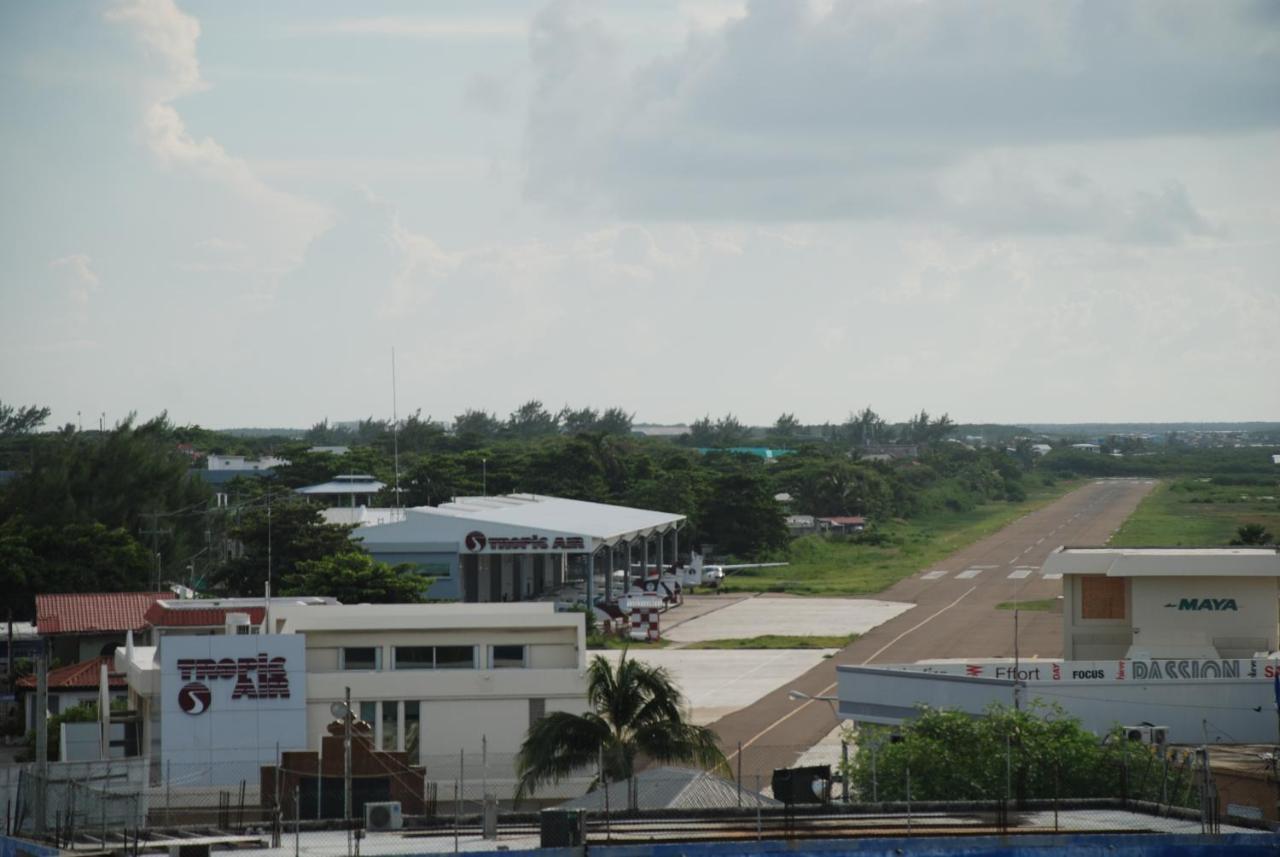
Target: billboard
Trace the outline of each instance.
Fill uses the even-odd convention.
[[[162,764],[168,765],[168,776],[192,784],[236,784],[242,780],[257,781],[259,765],[275,763],[277,750],[306,748],[306,692],[305,637],[301,635],[210,635],[163,637],[160,643],[161,681],[159,702]]]

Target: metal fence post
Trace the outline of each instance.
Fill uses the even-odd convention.
[[[741,740],[737,744],[737,804],[738,808],[742,808],[742,758],[743,750]]]
[[[841,772],[842,794],[842,802],[848,805],[851,801],[850,778],[848,743],[842,736],[841,743]]]
[[[300,786],[295,785],[294,790],[295,816],[295,857],[300,857],[300,817],[301,813],[300,800]]]
[[[756,823],[757,841],[762,841],[762,801],[756,799]],[[756,775],[756,792],[758,796],[761,792],[761,776],[758,772]]]

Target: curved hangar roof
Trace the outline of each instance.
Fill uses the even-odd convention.
[[[685,515],[531,494],[513,494],[500,496],[459,498],[436,507],[417,507],[404,510],[403,518],[359,527],[353,534],[367,545],[385,547],[452,543],[469,552],[539,551],[554,552],[586,552],[617,543],[666,532],[679,527]],[[478,532],[482,539],[468,538]]]

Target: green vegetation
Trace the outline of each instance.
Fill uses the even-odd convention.
[[[904,801],[909,780],[911,800],[930,801],[1119,797],[1160,801],[1163,789],[1169,801],[1181,805],[1196,805],[1195,782],[1188,767],[1171,763],[1167,780],[1163,778],[1164,765],[1155,748],[1125,740],[1117,730],[1102,742],[1059,707],[1035,702],[1022,711],[995,705],[977,719],[959,711],[924,708],[917,718],[897,728],[895,742],[885,727],[864,726],[848,736],[859,750],[849,763],[850,780],[862,800]]]
[[[531,724],[516,759],[518,778],[516,800],[534,794],[539,788],[585,770],[599,770],[611,782],[631,781],[638,763],[683,763],[727,773],[728,765],[717,745],[715,733],[707,727],[695,725],[686,720],[687,705],[683,694],[665,669],[622,656],[615,666],[597,654],[588,667],[587,697],[593,709],[585,713],[551,712]],[[635,808],[637,797],[633,786],[629,803]]]
[[[684,648],[691,649],[717,650],[762,649],[839,649],[848,645],[858,638],[857,633],[847,635],[810,635],[804,636],[764,635],[748,638],[735,638],[707,641],[690,644]]]
[[[1144,499],[1135,512],[1109,541],[1111,545],[1131,547],[1152,546],[1205,546],[1228,545],[1241,538],[1240,528],[1254,523],[1273,533],[1280,531],[1280,482],[1273,475],[1270,482],[1259,481],[1255,484],[1233,484],[1222,477],[1178,480],[1160,485]]]
[[[858,595],[875,593],[966,546],[1001,529],[1011,521],[1052,502],[1078,485],[1074,482],[1061,482],[1050,485],[1040,484],[1018,503],[988,502],[960,511],[945,509],[922,514],[909,521],[897,520],[876,528],[873,532],[847,539],[808,536],[797,539],[778,558],[791,562],[789,566],[773,568],[745,569],[728,575],[720,588],[728,592],[764,591],[811,595]]]
[[[668,641],[660,639],[656,641],[639,641],[595,634],[590,634],[587,639],[587,649],[592,650],[620,650],[637,649],[641,650],[652,649],[662,649],[669,645]]]
[[[1017,601],[1002,602],[996,605],[996,609],[1013,611],[1011,610],[1038,612],[1049,612],[1054,610],[1060,602],[1056,599],[1043,599],[1039,600]]]

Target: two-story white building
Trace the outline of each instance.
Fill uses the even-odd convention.
[[[441,779],[451,782],[460,751],[479,759],[482,750],[491,758],[494,781],[512,780],[511,761],[531,723],[549,711],[586,711],[586,656],[584,615],[556,611],[551,603],[489,604],[344,605],[321,599],[278,598],[213,601],[162,601],[151,612],[156,646],[127,646],[116,651],[116,667],[127,678],[131,702],[146,723],[144,740],[162,776],[190,783],[221,784],[256,781],[258,766],[274,763],[283,750],[315,749],[349,690],[355,715],[371,724],[377,748],[408,752],[410,763],[450,772]]]

